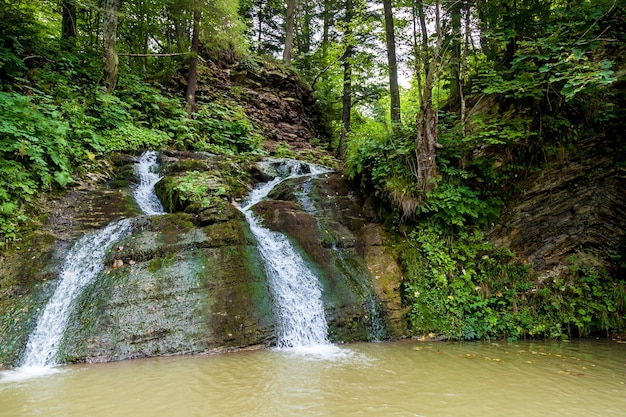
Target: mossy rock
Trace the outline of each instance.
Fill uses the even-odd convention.
[[[34,328],[41,311],[54,290],[55,284],[67,245],[58,245],[53,235],[37,232],[28,236],[17,246],[12,247],[3,257],[0,273],[0,368],[17,366],[28,341],[28,336]]]
[[[183,159],[168,163],[164,167],[165,173],[169,175],[177,173],[182,173],[192,171],[196,171],[201,172],[209,170],[210,166],[208,162],[203,159],[199,159],[192,158],[188,159]]]
[[[243,217],[242,213],[237,210],[231,203],[220,198],[212,198],[209,206],[198,210],[195,220],[199,226],[205,226],[217,223],[227,222],[233,219],[242,219]]]
[[[227,195],[229,190],[217,171],[190,171],[192,172],[180,173],[177,175],[169,175],[160,180],[155,186],[155,190],[167,212],[183,211],[195,213],[210,206],[211,202],[211,198]]]
[[[202,229],[192,228],[172,237],[177,239],[168,243],[163,237],[168,219],[177,220],[185,226],[185,213],[174,216],[159,216],[158,222],[135,230],[134,235],[120,243],[111,256],[119,256],[126,260],[123,266],[115,269],[106,269],[82,294],[76,304],[78,308],[72,313],[59,356],[61,362],[98,362],[159,355],[203,352],[222,347],[237,347],[270,343],[274,333],[274,322],[268,285],[257,253],[249,244],[245,222],[236,220],[212,225]],[[150,253],[149,258],[139,256],[130,264],[131,258],[142,253]]]
[[[28,292],[29,288],[36,283],[52,279],[56,276],[60,262],[60,258],[63,248],[56,252],[56,240],[54,236],[50,234],[39,232],[35,232],[23,238],[25,239],[18,245],[12,246],[11,250],[2,257],[2,266],[0,270],[0,292],[4,294],[21,293]]]
[[[109,181],[108,186],[114,189],[129,188],[138,183],[138,177],[135,168],[134,164],[127,164],[119,169],[116,173],[114,177]]]

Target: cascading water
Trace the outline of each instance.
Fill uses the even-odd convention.
[[[110,224],[100,231],[88,233],[76,242],[67,255],[62,266],[58,286],[43,311],[39,318],[34,332],[30,335],[22,362],[22,368],[37,368],[56,365],[56,357],[74,302],[78,298],[85,287],[103,270],[105,257],[110,248],[119,240],[131,234],[131,219],[124,219]],[[164,214],[163,208],[154,191],[154,186],[161,178],[155,173],[157,162],[157,155],[155,151],[144,152],[135,168],[140,180],[133,193],[136,201],[145,215],[155,215]]]
[[[56,364],[55,359],[73,304],[82,291],[102,270],[104,266],[103,261],[108,250],[120,239],[130,234],[131,224],[127,218],[110,224],[102,230],[87,234],[77,241],[66,256],[59,279],[59,284],[38,320],[36,328],[29,338],[23,361],[21,367],[42,367]]]
[[[325,168],[289,160],[279,164],[270,162],[265,166],[267,174],[276,176],[273,180],[262,185],[253,190],[244,204],[240,209],[247,218],[252,232],[257,241],[259,251],[265,262],[265,266],[279,322],[278,326],[279,332],[277,343],[278,348],[296,348],[330,344],[327,338],[328,328],[324,313],[324,306],[322,300],[322,292],[318,279],[284,235],[264,228],[255,217],[250,208],[260,201],[277,185],[284,179],[307,175],[312,176],[329,171]]]
[[[154,151],[147,151],[141,155],[139,161],[135,166],[135,170],[139,178],[139,182],[134,189],[133,195],[142,212],[147,215],[156,215],[165,214],[163,207],[154,190],[156,184],[162,177],[156,171],[158,166],[157,161],[157,153]]]
[[[383,340],[386,336],[386,327],[384,321],[384,315],[377,296],[374,291],[367,283],[362,280],[356,280],[354,290],[361,294],[365,298],[364,306],[369,313],[368,316],[370,323],[370,340],[377,341]],[[341,251],[333,241],[331,255],[333,256],[335,264],[339,273],[349,277],[360,277],[367,276],[367,272],[358,267],[349,263],[344,257]],[[318,228],[323,228],[316,213],[317,210],[313,201],[309,195],[313,184],[311,180],[308,180],[301,185],[300,192],[296,193],[298,201],[307,213],[316,218],[318,224]]]

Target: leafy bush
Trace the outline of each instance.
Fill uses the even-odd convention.
[[[235,104],[227,106],[213,102],[199,105],[193,119],[190,123],[193,127],[195,135],[189,139],[189,146],[192,150],[231,154],[256,151],[260,142],[259,136],[254,133],[253,125],[240,108]]]
[[[23,202],[28,201],[41,187],[51,187],[54,183],[64,187],[71,179],[71,168],[68,156],[68,143],[66,139],[68,124],[62,120],[60,109],[50,102],[49,96],[38,94],[36,103],[29,97],[15,93],[0,92],[0,234],[7,239],[15,238],[18,222],[25,219],[21,211]]]
[[[404,301],[410,306],[409,317],[413,332],[417,334],[438,333],[459,339],[492,338],[506,337],[510,339],[525,337],[566,338],[570,336],[584,336],[594,332],[624,331],[626,319],[626,281],[613,282],[602,268],[576,258],[570,258],[570,269],[557,276],[540,279],[528,273],[528,268],[516,263],[512,254],[505,249],[494,248],[476,229],[454,234],[446,233],[439,224],[423,223],[410,234],[407,244],[402,251],[402,261],[407,274],[403,287]]]
[[[492,199],[488,202],[480,199],[480,193],[471,189],[464,185],[456,185],[449,181],[443,182],[431,192],[427,194],[425,201],[417,209],[417,214],[425,214],[430,216],[432,220],[437,220],[444,224],[457,226],[461,227],[470,224],[479,224],[484,225],[496,219],[499,213],[499,207],[501,203],[498,200]]]
[[[102,133],[104,140],[104,150],[108,152],[113,151],[135,152],[144,149],[162,149],[168,142],[171,138],[166,133],[156,129],[151,129],[135,125],[131,123],[126,123],[115,129],[108,130]]]

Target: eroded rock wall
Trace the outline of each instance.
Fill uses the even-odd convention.
[[[253,210],[263,219],[266,226],[291,237],[319,269],[319,276],[324,289],[323,295],[332,338],[337,341],[370,340],[374,337],[400,337],[406,334],[405,310],[400,301],[400,284],[402,276],[390,238],[382,225],[378,222],[370,201],[364,196],[355,192],[346,178],[339,173],[329,173],[312,179],[302,178],[287,180],[273,191],[266,200],[258,204]]]
[[[490,238],[498,244],[509,248],[528,264],[542,278],[565,274],[570,264],[568,258],[572,256],[594,258],[590,261],[611,270],[612,265],[603,261],[615,255],[625,237],[626,223],[626,176],[619,150],[607,138],[593,137],[580,142],[576,152],[571,152],[558,161],[551,162],[543,169],[529,177],[525,183],[523,192],[509,202],[502,216],[490,234]]]

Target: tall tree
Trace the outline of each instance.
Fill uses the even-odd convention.
[[[104,81],[107,93],[111,93],[116,86],[118,77],[118,66],[119,62],[116,47],[116,38],[118,23],[118,15],[121,4],[121,0],[106,0],[102,27],[103,37],[103,43],[104,47],[103,52],[104,76]]]
[[[353,0],[345,0],[344,40],[345,52],[343,55],[343,80],[342,103],[342,127],[337,151],[337,155],[341,158],[345,157],[346,145],[346,138],[347,134],[351,129],[352,89],[352,64],[351,60],[354,54],[353,27],[352,29],[354,10]]]
[[[196,0],[196,2],[193,13],[193,26],[191,50],[191,55],[190,59],[186,93],[187,109],[187,113],[193,113],[196,108],[197,73],[199,53],[199,37],[201,17],[202,13],[201,6],[201,0]]]
[[[279,0],[249,0],[242,4],[239,13],[245,16],[248,21],[249,26],[253,28],[250,34],[251,38],[251,42],[258,53],[262,53],[279,54],[284,45],[284,29],[285,8],[283,2]]]
[[[313,41],[314,30],[313,21],[315,17],[315,1],[311,0],[304,0],[299,2],[300,6],[299,11],[296,15],[296,25],[298,36],[294,37],[294,48],[297,52],[299,56],[299,67],[305,72],[309,72],[311,69],[311,56]],[[298,14],[300,17],[298,20]]]
[[[394,22],[392,4],[392,0],[383,0],[385,28],[385,36],[387,49],[390,99],[391,103],[391,120],[393,128],[401,124],[400,97],[398,79],[398,69],[396,55],[395,39]]]
[[[442,50],[443,34],[441,20],[440,0],[436,0],[434,4],[435,28],[436,37],[435,42],[431,49],[431,54],[423,87],[420,93],[420,106],[416,118],[416,165],[412,168],[417,180],[419,190],[423,195],[436,186],[435,182],[438,172],[436,161],[437,137],[438,112],[432,101],[432,95],[433,89],[446,64],[442,58]],[[422,51],[423,55],[429,51]]]
[[[323,20],[322,35],[322,45],[327,45],[330,40],[329,33],[330,35],[330,31],[332,16],[332,6],[331,2],[334,0],[323,0],[323,7],[322,16]]]
[[[76,13],[76,6],[74,0],[63,0],[61,5],[62,19],[62,39],[66,44],[74,45],[76,41],[77,30]]]
[[[450,89],[449,104],[456,108],[460,105],[461,89],[461,43],[462,35],[461,26],[463,3],[461,0],[457,0],[450,3],[449,8],[451,23],[452,36],[451,43],[451,48],[452,56],[450,60]]]
[[[288,0],[287,3],[286,15],[285,24],[285,43],[283,53],[283,61],[286,67],[290,66],[292,57],[293,49],[294,25],[295,19],[296,9],[298,2],[297,0]]]

